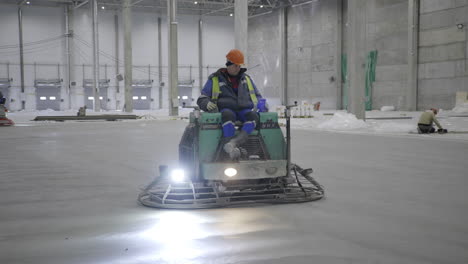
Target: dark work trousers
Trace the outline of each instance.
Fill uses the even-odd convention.
[[[418,126],[420,133],[435,133],[435,129],[432,125],[422,124],[418,124]]]

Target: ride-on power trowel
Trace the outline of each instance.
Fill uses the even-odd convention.
[[[179,159],[180,167],[172,169],[166,166],[159,166],[160,175],[144,188],[138,197],[139,202],[146,206],[159,208],[192,209],[238,206],[259,203],[289,203],[315,201],[324,197],[324,188],[310,175],[313,169],[304,169],[290,162],[291,151],[290,134],[290,108],[295,106],[287,106],[285,110],[286,122],[286,141],[278,122],[278,116],[276,112],[265,112],[259,113],[260,123],[255,131],[249,135],[245,143],[240,145],[241,155],[233,160],[223,149],[224,142],[222,138],[221,119],[221,113],[203,113],[196,107],[194,111],[190,113],[190,121],[185,130],[179,145]]]

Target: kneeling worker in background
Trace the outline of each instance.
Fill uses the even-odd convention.
[[[442,127],[435,116],[437,115],[438,111],[439,110],[435,108],[431,108],[430,111],[423,112],[419,120],[418,125],[418,132],[421,133],[434,133],[436,132],[434,126],[433,128],[433,123],[435,123],[438,128],[437,132],[440,133],[447,133],[447,129],[443,129]]]
[[[6,102],[6,98],[4,98],[2,93],[0,90],[0,118],[6,118],[6,112],[8,111],[4,105]]]

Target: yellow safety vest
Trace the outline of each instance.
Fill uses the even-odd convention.
[[[212,90],[212,98],[213,100],[217,100],[219,96],[220,92],[219,79],[216,75],[212,79],[213,83]],[[255,90],[249,77],[247,76],[245,77],[247,82],[249,92],[251,99],[254,104],[255,107],[258,101],[255,92]]]

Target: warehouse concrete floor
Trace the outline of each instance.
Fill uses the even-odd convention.
[[[154,209],[139,205],[136,200],[140,188],[156,176],[158,165],[175,164],[177,157],[177,145],[187,122],[178,120],[148,121],[43,123],[29,126],[0,128],[0,263],[46,263],[50,264],[99,263],[243,263],[334,263],[468,263],[468,166],[467,161],[468,141],[446,138],[441,136],[425,137],[418,135],[368,135],[301,130],[293,129],[293,161],[302,166],[315,168],[314,177],[326,187],[326,199],[310,203],[239,208],[183,211]]]

